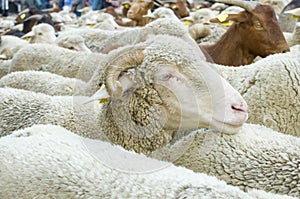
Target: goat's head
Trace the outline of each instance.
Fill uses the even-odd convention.
[[[97,99],[109,96],[109,101],[105,105],[108,111],[102,115],[102,125],[109,115],[109,125],[117,126],[118,132],[125,131],[130,134],[130,138],[144,134],[151,136],[158,135],[162,136],[163,132],[167,131],[172,134],[165,135],[169,140],[178,132],[197,129],[201,127],[211,127],[227,133],[235,133],[240,128],[247,118],[247,106],[241,95],[194,53],[198,53],[199,49],[178,38],[164,35],[160,35],[146,41],[145,43],[134,46],[127,46],[110,53],[111,58],[106,65],[104,69],[105,71],[100,80],[105,82],[106,87],[95,94]]]
[[[228,14],[226,19],[223,21],[235,21],[231,28],[238,28],[239,34],[242,42],[242,46],[246,49],[252,54],[258,56],[265,57],[271,54],[277,53],[281,53],[289,51],[289,47],[279,26],[274,10],[271,6],[267,5],[263,5],[252,2],[248,2],[236,0],[218,0],[221,2],[236,5],[244,8],[246,10],[237,14]],[[212,19],[211,21],[216,21],[216,19]]]
[[[152,9],[154,5],[154,2],[151,0],[134,0],[131,4],[129,9],[127,13],[127,17],[133,20],[140,20],[144,19],[143,16],[144,15],[146,15],[149,9]]]

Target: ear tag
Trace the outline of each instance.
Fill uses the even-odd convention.
[[[202,8],[201,4],[200,6],[199,4],[197,7],[196,5],[196,10],[198,10]]]
[[[207,19],[205,19],[204,22],[204,24],[210,24],[210,21]]]
[[[184,20],[183,22],[185,25],[190,26],[191,22],[188,20]]]
[[[27,41],[31,40],[30,39],[30,37],[25,37],[24,39]]]
[[[87,25],[91,28],[94,27],[94,24],[89,24]]]
[[[26,14],[24,13],[20,15],[20,18],[23,20],[26,16]]]
[[[99,104],[103,104],[107,102],[108,100],[108,98],[102,98],[100,99],[99,100]],[[99,84],[100,88],[100,90],[104,89],[105,87],[105,86],[104,82],[100,82]]]
[[[221,25],[224,26],[231,26],[232,24],[232,22],[228,21],[226,22],[222,22]]]
[[[127,9],[131,6],[128,4],[123,4],[123,6],[126,10]]]
[[[177,9],[177,5],[173,5],[172,8],[172,9],[176,10],[174,9]]]
[[[222,23],[226,21],[228,17],[228,14],[219,14],[221,15],[217,15],[216,17],[219,21],[220,22]]]
[[[300,16],[292,15],[291,14],[291,18],[294,19],[298,19],[299,17]]]

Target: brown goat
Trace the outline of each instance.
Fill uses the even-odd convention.
[[[188,6],[185,0],[167,0],[163,1],[163,3],[164,6],[169,8],[172,9],[178,18],[183,18],[189,16],[189,13]]]
[[[234,22],[227,31],[216,44],[208,46],[200,46],[206,55],[210,56],[207,60],[213,60],[214,63],[225,65],[235,66],[246,65],[252,63],[256,56],[265,57],[271,54],[280,53],[289,51],[289,47],[278,24],[275,13],[272,7],[268,5],[263,5],[252,2],[248,2],[236,0],[222,0],[220,2],[237,5],[246,9],[245,11],[235,14],[229,14],[224,21],[232,21]],[[216,22],[218,19],[212,19],[211,22]]]
[[[127,13],[127,17],[132,20],[136,22],[136,26],[142,26],[146,25],[149,21],[149,19],[147,18],[142,17],[147,14],[148,10],[153,8],[154,6],[154,4],[153,0],[134,0],[131,4],[131,5]]]

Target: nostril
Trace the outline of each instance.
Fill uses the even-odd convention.
[[[232,105],[231,108],[236,111],[243,112],[247,113],[248,111],[247,107],[246,106],[244,107],[245,106]]]

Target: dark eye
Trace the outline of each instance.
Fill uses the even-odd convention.
[[[163,74],[160,76],[160,80],[165,81],[171,78],[173,76],[169,73],[165,73],[167,74]]]
[[[39,35],[44,35],[41,33],[41,32],[37,34]]]

